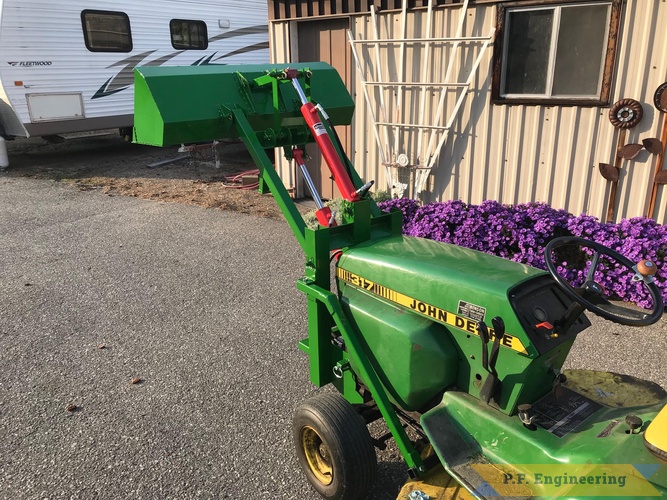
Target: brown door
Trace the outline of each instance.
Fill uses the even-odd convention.
[[[337,70],[349,91],[352,64],[347,33],[349,26],[349,18],[312,21],[303,21],[298,23],[298,46],[299,62],[315,62],[320,61],[328,63]],[[310,143],[307,147],[308,155],[313,159],[306,161],[306,166],[321,197],[327,199],[341,196],[333,181],[329,169],[315,145]],[[336,131],[347,154],[351,141],[350,126],[337,126]]]

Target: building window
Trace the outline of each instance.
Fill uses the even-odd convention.
[[[498,8],[498,29],[494,54],[493,99],[495,103],[520,103],[586,105],[604,105],[609,103],[611,86],[616,56],[616,43],[618,36],[621,0],[610,0],[598,2],[556,3],[544,0],[501,4]]]
[[[85,10],[81,12],[82,25],[86,47],[91,51],[96,52],[130,52],[132,49],[132,41],[129,17],[124,12],[116,12]]]
[[[174,48],[180,50],[190,49],[201,50],[207,49],[208,43],[207,27],[205,22],[201,21],[183,20],[174,19],[170,21],[171,43]]]

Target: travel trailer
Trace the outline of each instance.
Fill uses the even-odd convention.
[[[4,138],[57,135],[63,133],[115,128],[130,130],[133,124],[133,69],[138,66],[230,64],[269,63],[267,4],[265,0],[224,1],[190,0],[120,0],[113,3],[98,1],[49,2],[42,0],[0,0],[0,136]]]

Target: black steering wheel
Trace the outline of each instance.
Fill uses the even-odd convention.
[[[588,310],[604,318],[617,323],[630,326],[646,326],[656,323],[661,317],[663,313],[663,301],[660,291],[654,282],[653,277],[657,269],[654,263],[650,261],[642,261],[636,264],[616,251],[595,242],[581,238],[564,236],[556,238],[550,241],[545,248],[545,261],[547,269],[565,293],[572,299]],[[594,280],[596,268],[602,255],[609,257],[633,273],[633,281],[642,281],[649,292],[653,303],[652,309],[648,311],[637,308],[622,307],[612,303],[603,297],[604,288]],[[575,288],[564,279],[558,272],[553,259],[554,251],[562,247],[575,245],[592,249],[593,253],[584,284],[580,288]]]

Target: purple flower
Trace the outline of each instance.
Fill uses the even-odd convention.
[[[597,242],[618,252],[634,263],[644,259],[654,261],[658,267],[655,282],[667,303],[667,270],[660,267],[665,265],[667,250],[667,228],[650,219],[643,217],[624,219],[617,223],[602,223],[595,217],[584,214],[576,216],[564,210],[557,210],[544,203],[529,203],[511,206],[488,200],[479,205],[469,205],[459,200],[436,203],[420,206],[415,200],[396,199],[379,203],[381,209],[387,211],[397,209],[403,212],[403,234],[441,241],[477,250],[546,270],[544,259],[544,247],[551,239],[561,236],[577,236]],[[609,298],[632,302],[642,307],[652,307],[652,302],[641,282],[632,282],[632,273],[622,266],[614,265],[607,259],[600,260],[594,279],[604,287]],[[585,251],[559,256],[564,277],[576,286],[583,284],[590,265],[591,255]]]

